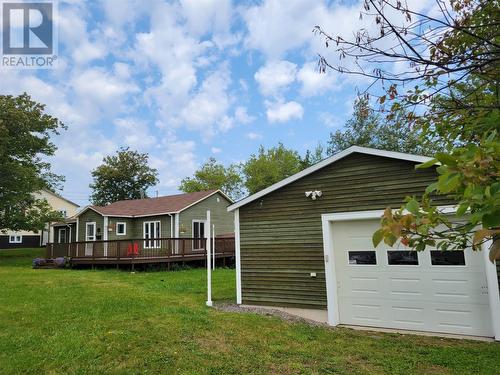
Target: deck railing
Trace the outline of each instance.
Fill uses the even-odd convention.
[[[166,259],[173,258],[177,259],[202,257],[206,256],[206,238],[159,238],[151,239],[137,238],[139,239],[83,241],[67,243],[48,243],[46,249],[46,258],[50,258],[65,257],[79,259],[123,260],[128,259]],[[226,257],[234,255],[235,249],[235,245],[234,238],[215,238],[215,251],[216,257]]]

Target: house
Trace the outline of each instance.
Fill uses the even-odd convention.
[[[204,238],[206,229],[205,225],[206,211],[211,210],[212,225],[214,225],[216,234],[226,234],[234,232],[234,222],[232,213],[227,212],[226,207],[232,203],[231,199],[219,190],[212,190],[192,193],[132,200],[123,200],[104,206],[87,206],[76,215],[61,223],[55,224],[56,243],[61,243],[83,241],[110,241],[134,239],[175,238]]]
[[[399,208],[406,196],[421,196],[426,186],[436,179],[436,172],[434,168],[416,170],[415,166],[430,159],[426,157],[359,147],[351,147],[228,207],[235,215],[237,304],[295,307],[306,313],[317,314],[319,309],[330,325],[350,325],[495,337],[500,341],[500,305],[496,269],[488,259],[488,251],[476,252],[466,249],[462,252],[441,252],[430,249],[417,253],[401,246],[392,248],[383,245],[373,248],[372,235],[379,226],[382,213],[386,207]],[[447,197],[437,196],[433,202],[453,212],[452,203]]]
[[[0,249],[15,248],[24,248],[44,246],[48,242],[54,242],[54,233],[52,223],[47,223],[44,230],[32,232],[33,231],[12,231],[0,232]],[[34,195],[40,199],[46,199],[52,209],[61,213],[64,218],[75,215],[79,207],[79,205],[49,190],[42,190]]]

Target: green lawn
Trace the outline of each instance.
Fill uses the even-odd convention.
[[[112,270],[31,270],[31,259],[42,253],[38,250],[0,250],[0,374],[7,374],[73,374],[136,374],[140,373],[161,374],[372,374],[382,373],[417,374],[479,373],[500,374],[500,344],[477,342],[326,328],[282,321],[277,318],[250,314],[225,313],[205,307],[205,274],[203,269],[170,272],[132,273]],[[234,270],[217,270],[214,274],[214,302],[233,299],[234,293]]]

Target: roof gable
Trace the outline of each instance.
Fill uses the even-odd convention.
[[[323,160],[316,164],[282,180],[229,206],[227,211],[232,211],[283,187],[308,175],[329,165],[354,153],[359,153],[369,155],[378,156],[419,163],[423,163],[433,159],[431,158],[418,155],[382,150],[357,146],[351,146],[351,147]]]

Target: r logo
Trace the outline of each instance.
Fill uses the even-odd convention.
[[[3,55],[49,55],[53,53],[53,37],[54,33],[53,26],[53,4],[40,2],[24,3],[17,3],[11,2],[3,3],[2,11],[3,15]]]

